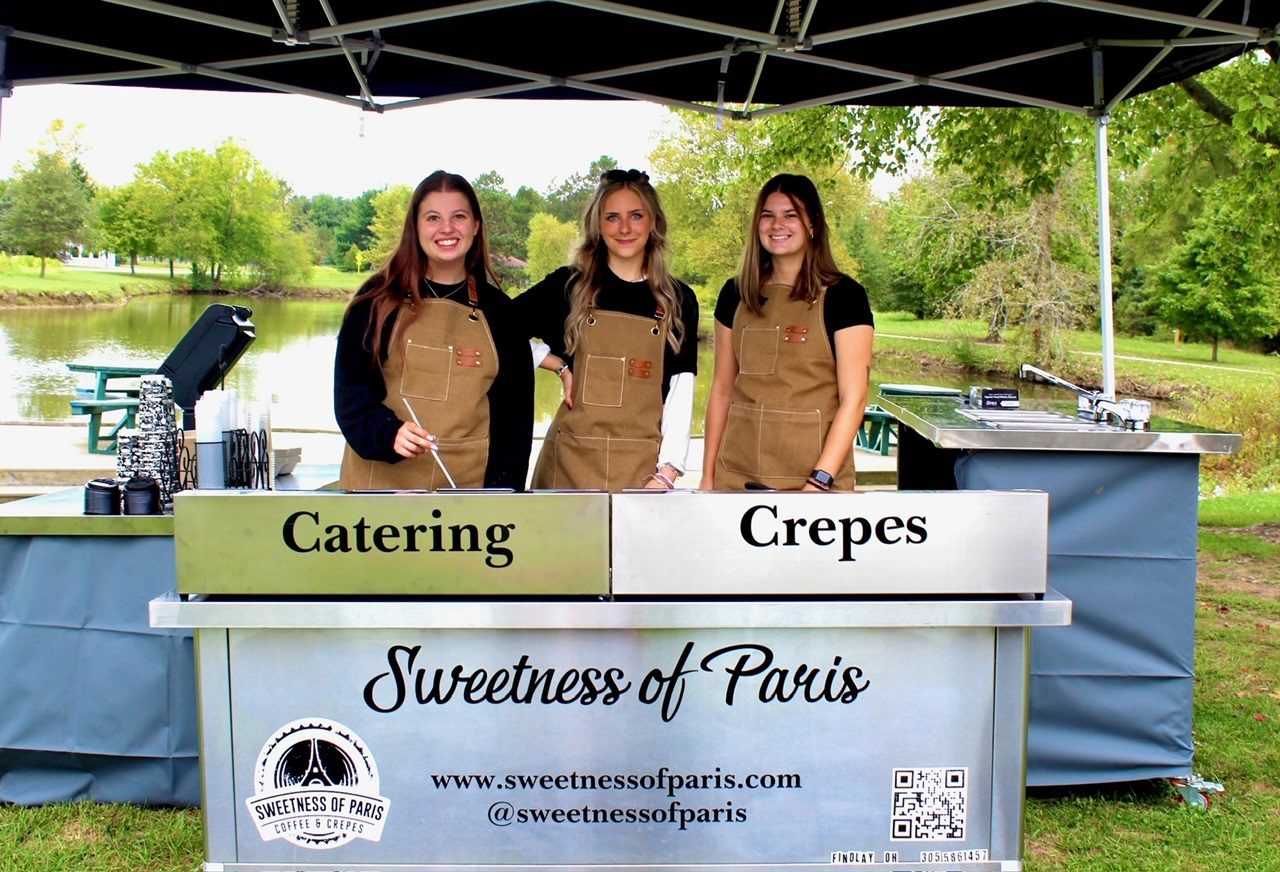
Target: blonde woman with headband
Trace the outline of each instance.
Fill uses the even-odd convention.
[[[698,305],[692,290],[669,273],[666,219],[646,173],[631,169],[606,171],[582,217],[580,239],[570,265],[554,272],[516,299],[516,318],[551,349],[539,366],[557,373],[563,381],[565,396],[543,444],[533,476],[534,489],[596,489],[615,492],[630,488],[673,488],[686,469],[697,362]]]

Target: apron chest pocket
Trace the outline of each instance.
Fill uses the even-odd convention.
[[[400,391],[402,395],[440,401],[448,400],[451,374],[454,363],[454,353],[452,348],[444,348],[418,344],[408,341],[404,351],[404,367],[401,379]]]
[[[756,327],[744,327],[741,333],[741,346],[739,350],[739,373],[747,375],[763,375],[772,374],[776,369],[779,332],[777,327],[760,328]]]
[[[583,388],[582,399],[584,403],[597,406],[622,407],[624,380],[626,376],[626,358],[588,355],[583,371]]]

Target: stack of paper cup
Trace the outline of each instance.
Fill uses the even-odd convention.
[[[197,401],[195,409],[197,461],[197,486],[201,489],[224,489],[226,484],[224,460],[223,434],[225,429],[225,409],[226,395],[224,391],[214,390],[203,393]]]
[[[117,443],[117,476],[121,481],[137,476],[144,476],[154,479],[158,484],[161,504],[169,504],[178,485],[177,450],[177,427],[172,385],[167,377],[158,374],[141,377],[139,388],[139,403],[136,415],[137,429],[122,432]]]

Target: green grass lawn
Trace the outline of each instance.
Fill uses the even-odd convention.
[[[101,303],[122,302],[129,296],[170,292],[168,277],[160,277],[150,273],[129,274],[127,269],[114,271],[65,268],[55,262],[49,265],[44,278],[40,278],[38,268],[14,267],[0,273],[0,299],[15,304],[36,304],[70,298]]]
[[[1223,784],[1226,792],[1213,796],[1207,812],[1178,804],[1175,791],[1162,781],[1066,792],[1053,796],[1035,796],[1027,803],[1027,872],[1093,872],[1097,870],[1280,870],[1280,728],[1280,492],[1202,500],[1197,605],[1194,734],[1197,770],[1206,778]]]
[[[169,280],[167,265],[147,263],[139,266],[136,274],[131,274],[127,266],[109,270],[66,267],[52,260],[47,266],[46,277],[40,278],[38,267],[14,264],[0,273],[0,300],[14,305],[52,303],[70,298],[97,303],[123,302],[127,297],[184,290],[188,283],[188,276],[183,267],[177,269],[173,280]],[[355,290],[370,275],[344,272],[330,266],[315,266],[307,280],[295,289],[304,293],[313,292],[337,291],[345,294]],[[252,282],[230,277],[225,284],[227,290],[252,290]]]

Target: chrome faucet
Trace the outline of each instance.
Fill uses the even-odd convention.
[[[1133,430],[1147,430],[1150,426],[1150,403],[1144,400],[1128,399],[1118,401],[1099,392],[1087,390],[1030,364],[1025,363],[1020,366],[1019,377],[1025,380],[1038,378],[1077,395],[1077,416],[1097,422],[1106,422],[1108,418],[1113,418],[1117,426]]]

